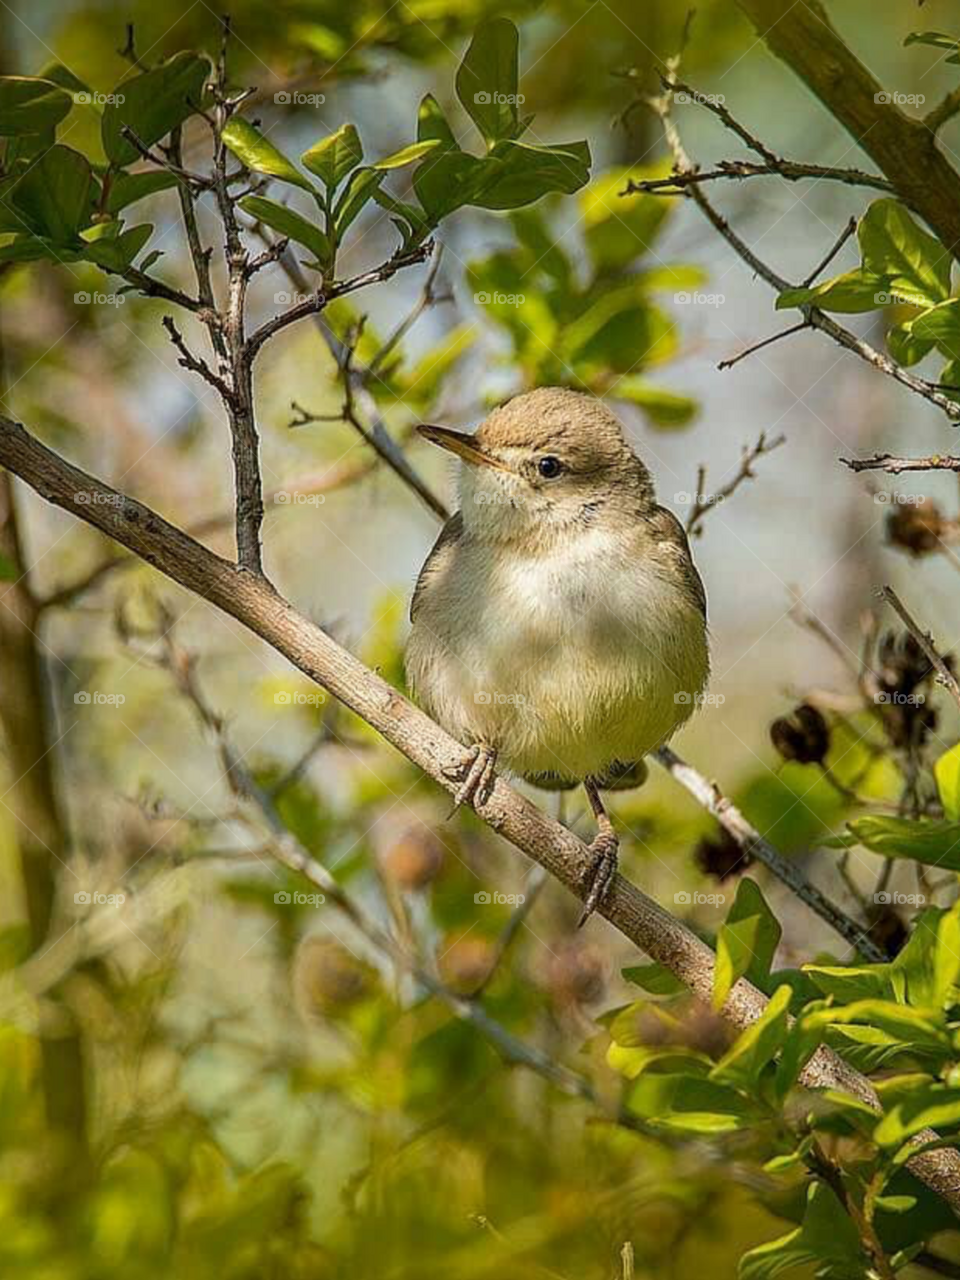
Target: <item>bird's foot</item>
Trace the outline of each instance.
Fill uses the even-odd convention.
[[[450,817],[466,802],[474,807],[486,801],[491,793],[495,778],[494,772],[497,758],[497,749],[484,744],[477,744],[467,750],[459,764],[443,771],[452,778],[462,778],[462,782],[454,796],[454,802]]]
[[[611,829],[604,829],[594,838],[589,847],[591,861],[583,876],[583,881],[589,888],[577,927],[581,928],[605,899],[618,869],[619,836]]]

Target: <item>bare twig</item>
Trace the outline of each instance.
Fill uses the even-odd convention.
[[[740,160],[722,161],[715,168],[675,174],[667,178],[640,180],[631,179],[629,189],[634,192],[668,196],[680,195],[690,186],[725,180],[741,181],[752,177],[777,176],[790,181],[827,179],[851,185],[868,187],[888,193],[894,192],[893,185],[881,176],[855,170],[798,162],[779,158],[773,163],[761,163]]]
[[[938,680],[950,693],[960,709],[960,684],[934,645],[932,635],[922,629],[904,605],[895,591],[888,584],[879,588],[879,595],[893,608],[936,671]]]
[[[880,470],[895,474],[907,471],[935,471],[960,472],[960,456],[948,455],[932,455],[927,457],[911,458],[884,453],[861,459],[851,459],[841,458],[841,462],[855,472],[861,472],[869,470]]]
[[[828,253],[803,281],[804,287],[810,287],[819,276],[834,259],[849,239],[856,233],[858,222],[855,217],[851,217]]]
[[[739,352],[734,356],[721,361],[716,365],[719,372],[730,368],[751,355],[781,340],[796,333],[812,327],[807,319],[752,344]]]
[[[705,486],[706,468],[701,466],[698,474],[697,491],[694,496],[694,502],[687,517],[685,527],[689,536],[694,537],[701,533],[704,518],[709,511],[732,496],[745,480],[754,478],[753,464],[761,457],[771,453],[785,443],[786,437],[782,434],[768,442],[765,431],[761,433],[756,444],[743,450],[739,468],[734,477],[714,494],[707,496],[703,491]]]

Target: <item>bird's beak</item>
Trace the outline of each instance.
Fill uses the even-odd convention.
[[[443,427],[432,425],[419,425],[417,431],[427,440],[453,453],[470,465],[481,465],[504,471],[511,470],[505,464],[478,446],[472,436]]]

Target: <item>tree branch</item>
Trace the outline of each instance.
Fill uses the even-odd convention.
[[[252,575],[209,551],[147,507],[118,493],[64,460],[26,432],[22,426],[0,416],[0,463],[22,478],[53,504],[78,514],[175,581],[238,620],[341,701],[451,794],[456,790],[455,771],[462,758],[462,746],[397,691],[286,602],[265,579]],[[712,999],[714,955],[709,947],[633,884],[618,874],[598,912],[658,963],[662,964],[704,1001]],[[480,818],[543,867],[581,900],[586,896],[585,875],[592,862],[589,851],[578,838],[497,777],[488,798],[477,807]],[[806,1066],[800,1079],[807,1087],[843,1089],[878,1110],[879,1104],[871,1083],[830,1050],[822,1046]],[[960,1213],[960,1154],[951,1149],[918,1151],[907,1167]],[[729,1022],[741,1028],[751,1025],[766,1008],[766,998],[742,978],[729,995],[722,1012]],[[932,1139],[927,1131],[916,1138],[919,1145]]]

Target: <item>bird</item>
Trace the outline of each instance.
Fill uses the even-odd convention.
[[[407,684],[417,703],[466,748],[450,776],[458,782],[453,806],[482,804],[489,796],[498,768],[544,790],[568,790],[582,784],[598,827],[584,876],[581,926],[603,901],[618,867],[619,838],[600,793],[640,785],[647,775],[643,758],[666,742],[699,705],[710,672],[706,596],[683,526],[672,512],[657,502],[653,475],[628,441],[617,415],[599,398],[567,387],[542,387],[515,396],[493,410],[473,435],[430,423],[418,426],[421,436],[460,459],[459,508],[447,521],[422,567],[412,597],[405,661]]]

